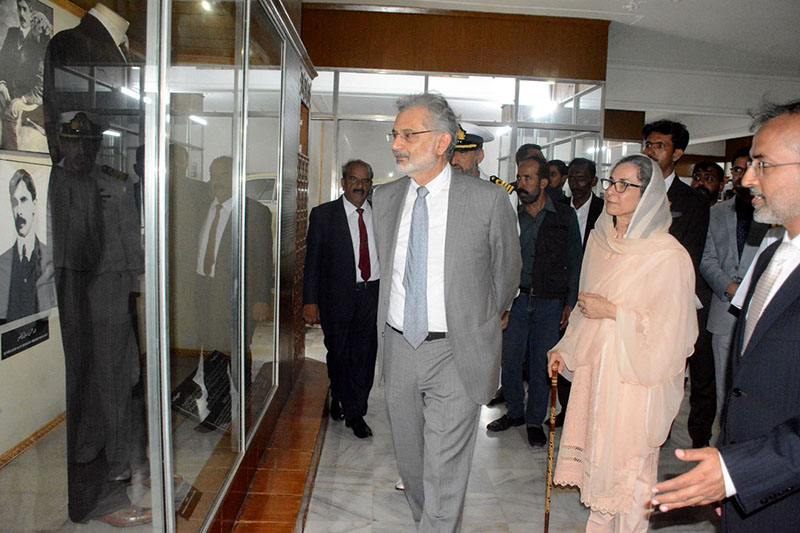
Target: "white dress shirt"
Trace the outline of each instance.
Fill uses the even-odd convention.
[[[574,196],[570,203],[576,213],[579,223],[581,243],[584,244],[584,239],[586,227],[588,222],[589,209],[592,199],[591,195],[584,203],[581,207],[575,209],[574,200]]]
[[[800,234],[791,239],[787,232],[783,238],[783,243],[791,243],[794,254],[788,255],[782,264],[781,270],[766,299],[764,305],[764,310],[768,306],[774,296],[790,275],[800,264]],[[720,455],[720,460],[726,491],[726,496],[730,497],[736,494],[736,489],[726,467],[721,454]]]
[[[23,257],[23,246],[25,251],[25,256],[29,261],[32,257],[32,254],[34,250],[36,238],[35,233],[31,227],[31,231],[29,231],[27,236],[23,237],[18,235],[16,243],[18,255],[21,261]]]
[[[439,175],[425,186],[429,192],[425,199],[428,210],[427,304],[428,312],[428,332],[447,332],[447,325],[445,309],[444,276],[445,243],[451,172],[449,163]],[[410,183],[403,207],[398,230],[392,274],[387,322],[393,327],[402,331],[404,319],[405,289],[403,284],[412,212],[419,185],[411,178]]]
[[[356,284],[365,281],[373,281],[379,279],[379,265],[373,230],[372,215],[372,211],[370,203],[366,201],[362,204],[363,212],[363,217],[367,232],[371,274],[368,280],[362,279],[361,272],[358,267],[360,256],[360,231],[358,225],[359,216],[357,212],[357,207],[350,202],[343,195],[342,198],[350,232],[353,249],[356,268]]]
[[[665,187],[668,192],[676,176],[674,170],[668,176],[664,178],[665,180]]]
[[[201,231],[198,252],[196,273],[205,277],[204,266],[204,261],[211,228],[216,212],[216,207],[220,203],[215,199],[211,204]],[[208,277],[214,277],[216,269],[216,259],[218,255],[220,242],[231,215],[233,198],[230,198],[223,203],[216,231],[214,255],[215,260],[210,273]]]

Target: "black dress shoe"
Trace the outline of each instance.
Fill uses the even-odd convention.
[[[331,401],[329,413],[332,419],[338,421],[344,419],[344,416],[341,404],[338,400],[332,399]]]
[[[563,408],[562,411],[556,415],[555,422],[555,427],[563,427],[564,422],[565,418],[565,411]],[[545,424],[549,426],[550,424],[550,420],[549,417],[546,421],[545,419]]]
[[[497,390],[497,391],[494,397],[488,402],[487,406],[492,407],[506,402],[502,387]]]
[[[525,423],[524,415],[523,417],[515,418],[510,417],[506,414],[501,417],[493,421],[487,425],[487,430],[494,432],[498,432],[507,430],[511,427],[520,426]]]
[[[544,446],[547,442],[547,438],[544,432],[541,427],[535,426],[527,426],[527,433],[529,445],[533,447],[540,447]]]
[[[354,435],[358,438],[362,439],[373,436],[372,430],[366,423],[362,417],[356,417],[354,418],[345,420],[345,425],[353,430]]]

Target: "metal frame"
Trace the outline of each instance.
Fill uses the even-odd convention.
[[[573,104],[573,123],[549,123],[518,120],[520,89],[520,81],[554,81],[558,83],[574,84],[573,94],[558,102],[562,103],[573,100],[579,101],[581,96],[599,90],[601,91],[600,115],[604,117],[605,105],[605,81],[571,79],[567,78],[554,80],[549,78],[503,75],[504,78],[513,78],[515,82],[515,92],[512,106],[514,121],[492,121],[470,120],[474,124],[482,126],[499,127],[511,127],[509,152],[515,154],[519,129],[560,130],[574,132],[569,136],[550,144],[571,143],[570,155],[574,158],[577,140],[588,135],[598,135],[601,147],[603,138],[603,124],[595,125],[581,125],[576,123],[578,108]],[[334,151],[330,170],[332,196],[341,191],[337,178],[339,166],[339,121],[394,122],[395,115],[364,115],[354,114],[340,115],[338,111],[339,103],[339,74],[343,72],[424,76],[424,91],[428,90],[430,77],[445,74],[441,72],[345,68],[323,69],[334,74],[332,93],[332,113],[311,113],[309,120],[332,121],[334,125],[333,140]],[[514,158],[508,157],[508,175],[513,175],[516,171]],[[475,76],[488,77],[486,73],[459,73],[459,76]],[[596,162],[600,164],[600,154],[598,146],[593,155]],[[592,86],[578,91],[579,84]]]

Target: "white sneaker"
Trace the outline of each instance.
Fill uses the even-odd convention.
[[[398,479],[398,480],[395,485],[395,489],[400,491],[404,491],[405,489],[402,479]]]

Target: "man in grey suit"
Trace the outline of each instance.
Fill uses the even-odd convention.
[[[456,172],[449,165],[458,129],[455,115],[443,96],[419,93],[398,99],[398,115],[389,136],[397,168],[404,177],[375,190],[374,210],[383,214],[373,221],[382,277],[378,307],[379,357],[383,357],[383,374],[390,421],[399,470],[406,487],[405,493],[420,532],[459,531],[475,442],[479,408],[492,397],[499,379],[501,344],[501,314],[510,307],[519,283],[521,259],[514,214],[504,189]]]
[[[715,368],[716,384],[717,412],[721,412],[727,390],[727,371],[731,345],[737,317],[730,312],[730,303],[749,267],[769,226],[753,220],[752,196],[749,188],[742,186],[742,179],[749,159],[748,154],[749,149],[744,149],[736,153],[732,161],[732,175],[735,195],[733,199],[715,205],[711,208],[708,233],[700,265],[700,272],[713,291],[706,329],[712,334],[712,348]]]

